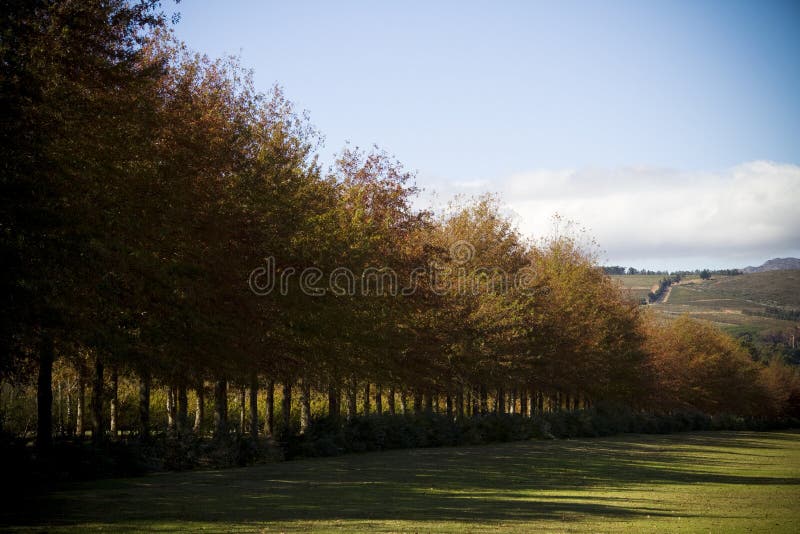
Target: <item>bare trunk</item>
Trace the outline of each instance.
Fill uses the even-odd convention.
[[[66,426],[67,434],[72,436],[74,432],[73,416],[72,403],[72,397],[71,390],[68,386],[66,392]]]
[[[433,396],[428,392],[423,393],[424,409],[426,414],[432,414],[433,410]]]
[[[139,391],[139,436],[140,440],[145,441],[149,440],[150,430],[150,378],[149,374],[145,373],[140,376]]]
[[[257,440],[259,431],[258,410],[258,377],[254,372],[250,378],[249,398],[250,416],[250,433],[253,440]]]
[[[356,384],[355,379],[352,379],[348,385],[347,392],[347,418],[352,419],[356,417],[357,411]]]
[[[340,412],[339,403],[339,392],[337,387],[331,382],[328,389],[328,410],[329,416],[334,417],[338,417]]]
[[[405,391],[401,391],[400,396],[400,398],[401,410],[403,414],[407,414],[408,412],[408,406],[407,395]]]
[[[64,386],[63,381],[59,381],[57,386],[58,396],[58,412],[57,425],[59,433],[62,437],[65,435],[64,414]]]
[[[220,437],[226,435],[228,431],[228,407],[227,384],[227,380],[218,380],[215,382],[214,415],[214,433],[215,437]]]
[[[117,437],[118,433],[118,412],[119,408],[118,403],[118,373],[116,367],[113,367],[111,374],[111,384],[110,415],[110,432],[112,437]]]
[[[168,386],[167,390],[166,403],[167,425],[168,431],[174,431],[176,423],[175,422],[176,415],[175,400],[175,391],[173,386]]]
[[[528,417],[528,399],[527,390],[523,389],[520,392],[520,414],[524,417]]]
[[[246,431],[246,388],[243,386],[241,386],[239,392],[239,423],[238,427],[240,435],[244,435]]]
[[[395,387],[393,386],[388,390],[387,403],[388,411],[390,415],[396,415],[395,394]]]
[[[413,394],[413,408],[415,414],[421,414],[423,409],[423,396],[421,392],[416,389]]]
[[[375,410],[378,415],[381,415],[383,411],[382,408],[382,387],[380,384],[376,384],[375,401]]]
[[[275,431],[274,420],[274,395],[275,385],[274,380],[269,380],[267,384],[266,401],[266,431],[269,436],[273,436]]]
[[[104,436],[103,413],[103,406],[104,368],[103,363],[99,355],[95,358],[95,372],[93,384],[92,399],[92,440],[95,445],[99,445],[103,442]]]
[[[300,429],[300,433],[305,433],[309,428],[311,417],[311,409],[310,398],[311,394],[310,390],[310,386],[306,379],[304,379],[301,384],[301,406]]]
[[[282,423],[283,431],[287,433],[287,434],[291,432],[291,406],[292,386],[291,382],[283,382],[282,414]]]
[[[477,395],[475,395],[471,387],[467,389],[467,397],[466,404],[469,415],[473,416],[473,417],[479,413],[478,400]]]
[[[84,438],[86,429],[85,418],[85,404],[86,382],[86,374],[83,362],[80,362],[78,369],[78,396],[76,410],[76,435],[80,438]]]
[[[488,407],[488,394],[487,389],[485,385],[481,385],[479,394],[480,396],[480,412],[483,416],[483,414],[487,414],[489,410]]]
[[[196,389],[196,395],[195,418],[193,429],[195,434],[201,434],[203,429],[204,411],[204,385],[203,381],[200,381]]]
[[[370,383],[367,381],[364,387],[363,406],[363,413],[365,416],[370,414]]]
[[[499,414],[504,414],[506,409],[505,404],[505,393],[503,389],[499,388],[496,394],[496,412]]]
[[[43,452],[49,452],[52,447],[52,406],[53,402],[52,385],[52,371],[55,355],[53,339],[47,335],[42,342],[39,355],[39,366],[37,384],[37,432],[36,443],[39,450]]]
[[[445,412],[448,418],[452,418],[453,414],[453,407],[452,398],[449,392],[446,394],[445,403]]]
[[[463,388],[459,387],[456,393],[456,412],[458,418],[463,418],[465,414],[464,413],[464,401]]]
[[[179,384],[177,388],[177,394],[176,399],[177,403],[177,427],[179,432],[185,432],[188,427],[188,397],[186,385]]]

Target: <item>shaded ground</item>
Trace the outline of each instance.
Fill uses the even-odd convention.
[[[489,446],[406,450],[297,461],[231,470],[161,474],[133,479],[110,480],[74,485],[30,504],[29,509],[4,513],[3,523],[20,529],[84,531],[88,529],[190,531],[205,529],[218,531],[353,530],[375,531],[552,530],[608,531],[627,530],[796,531],[800,518],[800,433],[711,432],[653,436],[640,435],[564,441],[533,441]]]

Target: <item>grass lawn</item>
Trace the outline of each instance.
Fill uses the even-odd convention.
[[[3,512],[3,523],[15,529],[82,532],[94,530],[219,531],[281,531],[304,530],[329,531],[623,531],[796,532],[800,526],[800,431],[767,433],[745,432],[708,432],[653,436],[638,435],[562,441],[535,441],[486,446],[407,450],[295,461],[230,470],[158,474],[145,477],[75,484],[27,506],[30,511]]]

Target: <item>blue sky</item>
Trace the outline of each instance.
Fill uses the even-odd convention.
[[[762,261],[776,255],[800,255],[800,223],[786,206],[741,207],[751,217],[745,227],[762,228],[743,241],[741,233],[714,233],[715,243],[669,236],[699,224],[742,223],[738,212],[725,205],[710,206],[708,190],[697,199],[685,198],[695,208],[677,211],[651,203],[660,227],[648,216],[613,217],[585,206],[600,199],[593,190],[621,199],[617,209],[629,211],[677,190],[691,196],[692,187],[751,188],[761,183],[768,197],[780,186],[779,202],[800,190],[800,2],[741,2],[224,2],[184,1],[177,8],[182,18],[175,33],[193,49],[212,55],[238,54],[244,65],[254,69],[256,85],[263,90],[278,82],[299,108],[306,109],[327,140],[321,156],[326,160],[347,141],[360,146],[381,145],[418,173],[418,184],[444,198],[456,193],[500,192],[526,234],[546,234],[543,220],[557,210],[595,232],[609,262],[638,262],[652,268],[731,266]],[[647,229],[650,237],[625,238],[631,225]],[[561,192],[549,186],[560,179],[569,182]],[[743,172],[760,174],[741,178]]]

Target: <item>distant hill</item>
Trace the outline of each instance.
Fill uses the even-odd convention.
[[[788,270],[776,270],[732,276],[712,276],[710,280],[686,279],[677,285],[673,285],[668,302],[653,305],[652,309],[672,317],[687,314],[695,318],[709,320],[730,331],[773,332],[794,330],[798,325],[798,312],[800,308],[800,269]]]
[[[800,259],[796,258],[775,258],[765,262],[764,264],[758,267],[748,266],[741,270],[745,273],[751,273],[771,271],[782,270],[800,270]]]

